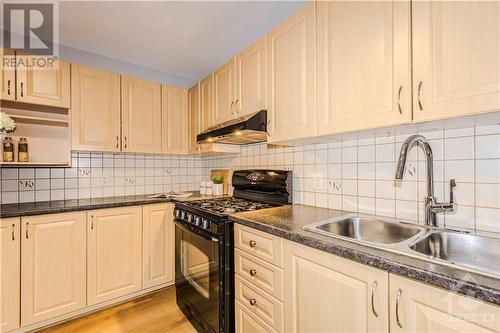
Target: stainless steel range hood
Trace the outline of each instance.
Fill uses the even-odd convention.
[[[220,143],[240,145],[262,142],[267,140],[267,110],[262,110],[257,112],[234,119],[209,128],[197,135],[197,143]]]

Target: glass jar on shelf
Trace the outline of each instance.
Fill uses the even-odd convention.
[[[3,141],[3,162],[14,162],[14,143],[12,139],[12,137],[5,137]]]
[[[18,162],[29,162],[28,145],[27,139],[25,137],[21,137],[19,140],[18,145]]]

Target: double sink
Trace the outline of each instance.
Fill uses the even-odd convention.
[[[376,218],[353,215],[348,215],[340,218],[328,220],[304,226],[306,230],[332,237],[365,244],[376,248],[399,252],[429,260],[436,260],[446,264],[455,265],[459,267],[500,278],[500,240],[496,239],[435,228],[424,227]]]

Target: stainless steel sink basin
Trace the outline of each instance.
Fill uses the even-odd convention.
[[[330,220],[305,226],[304,229],[330,236],[338,236],[350,239],[372,243],[383,244],[395,244],[409,239],[417,235],[423,229],[413,226],[371,218],[357,217],[350,217],[338,220]]]
[[[500,240],[496,239],[472,235],[462,234],[443,231],[434,231],[410,246],[413,251],[458,265],[464,266],[498,276],[500,273]]]

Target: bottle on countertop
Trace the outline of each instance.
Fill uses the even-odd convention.
[[[3,141],[3,162],[14,162],[14,143],[11,137],[5,137]]]
[[[29,162],[28,145],[27,139],[25,137],[21,137],[19,140],[18,145],[18,162]]]

